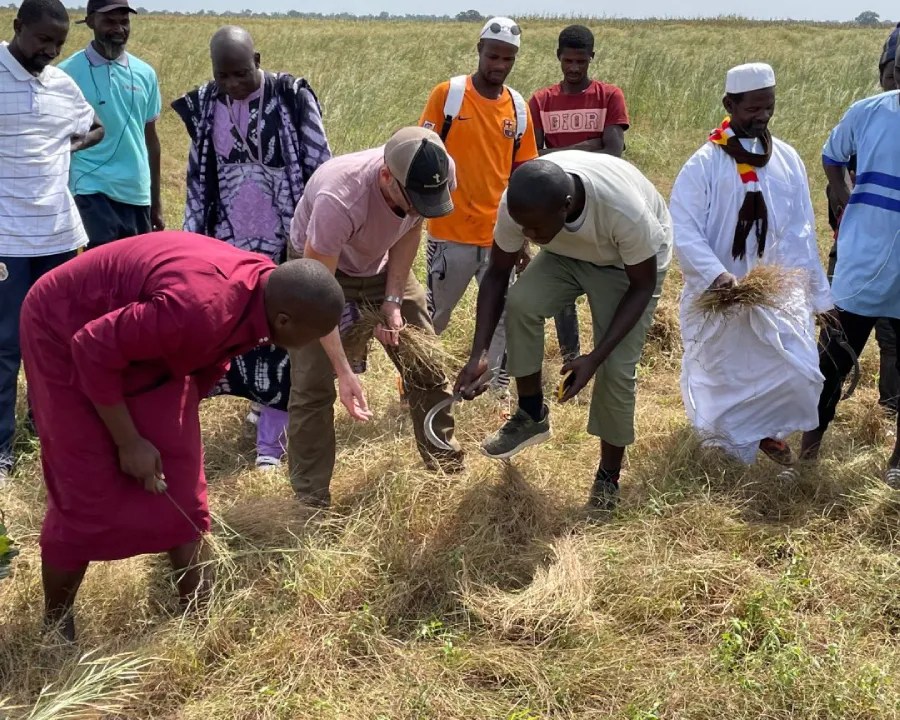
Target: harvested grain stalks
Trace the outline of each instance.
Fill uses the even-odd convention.
[[[735,286],[705,290],[695,301],[695,308],[705,314],[724,314],[747,308],[759,307],[778,308],[785,302],[792,288],[802,282],[804,278],[802,270],[794,268],[785,268],[775,265],[762,264],[752,268]]]
[[[439,338],[433,333],[429,333],[415,326],[405,324],[399,332],[399,345],[389,350],[407,384],[413,382],[417,379],[448,377],[449,368],[458,364],[453,356],[445,350]],[[360,317],[347,331],[343,339],[343,343],[348,356],[355,360],[362,353],[367,353],[369,344],[378,325],[384,323],[384,317],[378,309],[372,306],[362,306],[360,310]]]

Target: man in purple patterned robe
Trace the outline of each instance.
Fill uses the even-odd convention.
[[[238,248],[265,255],[277,263],[285,259],[291,220],[312,172],[331,157],[316,96],[304,79],[260,70],[260,58],[246,29],[226,26],[214,34],[210,46],[214,80],[176,100],[172,105],[184,122],[192,141],[187,169],[187,195],[183,230],[221,239]],[[227,376],[221,380],[213,394],[231,394],[248,398],[262,405],[257,424],[257,468],[277,468],[284,451],[290,383],[289,361],[285,352],[272,346],[235,359]]]

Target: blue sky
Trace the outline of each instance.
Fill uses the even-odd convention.
[[[849,3],[841,0],[758,0],[733,6],[704,0],[631,0],[626,4],[628,17],[692,17],[731,12],[760,19],[782,18],[821,20],[851,20],[866,9],[878,12],[883,18],[900,19],[900,8],[895,0],[853,0]],[[359,14],[376,14],[384,10],[393,14],[422,13],[425,7],[420,0],[269,0],[264,4],[267,11],[297,10],[307,12],[347,12]],[[560,4],[551,0],[519,0],[513,7],[479,5],[477,0],[445,0],[430,6],[435,14],[455,14],[460,11],[473,8],[485,15],[492,14],[512,15],[558,13],[561,8]],[[190,11],[209,9],[220,11],[239,11],[246,7],[259,9],[259,3],[246,0],[134,0],[137,4],[152,10],[175,9]],[[624,15],[621,2],[605,0],[570,0],[564,5],[566,14],[601,16]]]

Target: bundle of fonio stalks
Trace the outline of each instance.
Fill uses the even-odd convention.
[[[440,340],[436,335],[427,333],[417,327],[405,324],[399,332],[399,345],[390,349],[402,375],[408,382],[414,382],[415,378],[423,378],[449,376],[449,368],[454,362],[454,358],[444,348]],[[369,342],[377,326],[385,323],[384,315],[374,306],[362,306],[360,310],[361,316],[348,330],[342,340],[349,359],[353,362],[360,352],[367,352]]]
[[[736,286],[706,290],[695,301],[695,307],[703,313],[726,313],[745,308],[759,307],[778,308],[785,302],[791,291],[803,278],[802,270],[795,268],[785,268],[775,265],[760,264],[751,269],[744,278],[739,279]]]

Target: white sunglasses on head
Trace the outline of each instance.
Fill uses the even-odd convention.
[[[521,33],[521,29],[516,23],[509,26],[504,26],[497,22],[494,22],[489,25],[488,30],[494,34],[500,34],[504,29],[509,31],[514,36],[519,36]]]

